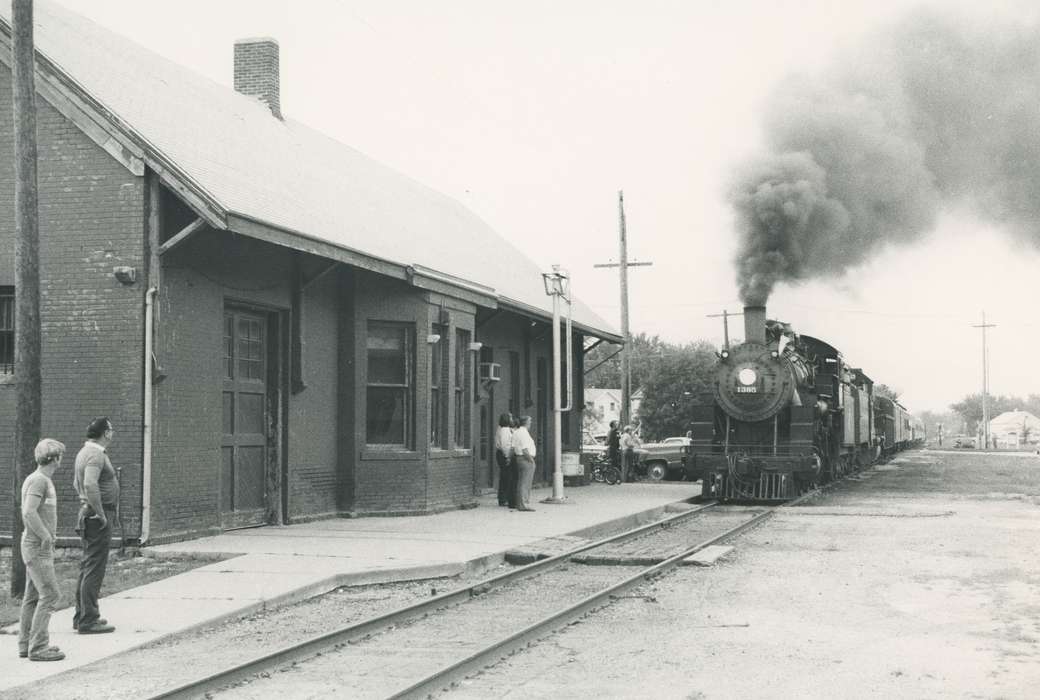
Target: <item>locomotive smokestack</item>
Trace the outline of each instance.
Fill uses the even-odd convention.
[[[754,342],[762,345],[766,344],[765,324],[766,320],[766,307],[762,305],[744,306],[745,338],[745,342]]]

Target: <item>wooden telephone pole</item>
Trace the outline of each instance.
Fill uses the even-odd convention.
[[[728,321],[729,317],[738,316],[742,316],[744,312],[731,313],[725,310],[720,314],[709,314],[705,317],[712,318],[723,318],[724,330],[724,349],[729,350],[729,336]]]
[[[983,310],[982,315],[982,323],[973,325],[972,327],[982,329],[982,364],[983,386],[982,397],[983,419],[983,442],[982,449],[989,449],[989,421],[988,398],[988,367],[987,352],[986,329],[995,327],[997,324],[987,324],[985,318],[985,313]]]
[[[631,392],[631,356],[629,322],[628,291],[628,277],[627,268],[635,266],[651,266],[653,262],[628,262],[627,253],[627,238],[624,208],[623,191],[618,191],[619,215],[619,263],[612,263],[594,264],[594,268],[620,268],[621,328],[623,343],[621,354],[621,401],[620,422],[622,427],[629,423],[630,418]]]
[[[33,0],[12,0],[12,61],[15,162],[16,271],[15,302],[15,353],[16,415],[13,456],[14,472],[11,578],[11,596],[19,597],[24,593],[26,573],[20,550],[20,540],[24,525],[21,515],[21,484],[34,466],[34,449],[41,432],[41,357],[38,206],[36,118],[34,75]]]

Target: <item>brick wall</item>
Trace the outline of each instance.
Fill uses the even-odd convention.
[[[272,312],[286,340],[293,258],[288,250],[224,232],[204,231],[163,258],[161,310],[157,352],[167,378],[156,387],[155,454],[153,466],[153,533],[168,538],[213,531],[220,528],[220,476],[222,428],[223,316],[227,303]],[[282,401],[287,404],[287,444],[282,443],[288,470],[288,521],[303,520],[340,513],[339,497],[344,477],[339,468],[338,449],[338,282],[335,273],[316,282],[303,293],[303,363],[305,390],[286,396],[288,381],[281,381]],[[288,367],[285,343],[280,341],[284,380]],[[281,492],[269,493],[275,510],[280,508]]]
[[[140,283],[124,286],[111,274],[114,266],[127,265],[142,270],[144,215],[143,179],[132,175],[40,97],[38,107],[42,353],[43,391],[43,433],[65,442],[71,452],[54,478],[59,500],[59,536],[71,536],[77,502],[72,486],[72,464],[90,418],[104,414],[110,416],[117,431],[110,453],[115,467],[122,468],[124,523],[129,534],[137,533],[140,499],[143,314],[144,289]],[[14,155],[10,71],[0,64],[0,285],[14,285]],[[14,386],[0,377],[0,501],[10,503]],[[11,532],[9,508],[0,508],[0,533]]]
[[[338,364],[339,320],[338,281],[335,274],[323,276],[303,293],[303,328],[304,340],[302,349],[305,390],[290,398],[289,425],[289,462],[290,476],[289,515],[291,520],[337,514],[340,510],[339,495],[343,476],[338,467],[338,433],[341,425],[338,416]]]
[[[356,390],[353,397],[355,442],[354,497],[348,507],[358,513],[413,513],[427,511],[427,496],[426,443],[429,432],[427,411],[421,409],[429,392],[428,373],[419,369],[428,367],[428,348],[425,342],[429,320],[427,306],[421,292],[408,287],[405,283],[360,271],[354,275],[352,294],[354,300],[352,324],[355,328],[354,363]],[[366,392],[367,370],[366,339],[367,327],[369,320],[403,322],[415,329],[415,382],[412,388],[415,408],[414,434],[412,450],[373,450],[366,447]]]

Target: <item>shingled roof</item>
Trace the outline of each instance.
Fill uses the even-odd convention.
[[[260,230],[277,232],[303,249],[332,251],[379,263],[381,271],[396,270],[402,278],[426,277],[473,291],[501,306],[544,317],[551,313],[551,299],[544,294],[540,267],[472,212],[457,202],[333,139],[291,119],[277,120],[265,105],[179,65],[57,4],[35,1],[35,42],[38,55],[37,75],[71,92],[75,103],[85,105],[116,131],[122,146],[170,179],[176,179],[211,225],[254,236]],[[573,317],[578,330],[617,341],[616,330],[576,299]],[[0,3],[0,27],[10,43],[10,3]]]

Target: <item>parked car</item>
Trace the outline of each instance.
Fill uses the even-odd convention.
[[[595,435],[588,433],[583,433],[583,442],[581,450],[583,454],[589,454],[598,457],[605,453],[607,449],[607,434],[605,433]]]
[[[954,438],[954,448],[963,448],[974,449],[976,446],[976,438],[965,436],[959,436]]]
[[[646,465],[647,474],[650,479],[658,481],[666,479],[675,480],[681,480],[684,476],[682,461],[685,448],[691,444],[691,439],[684,437],[669,437],[659,442],[643,444],[643,448],[646,452],[643,460]]]

